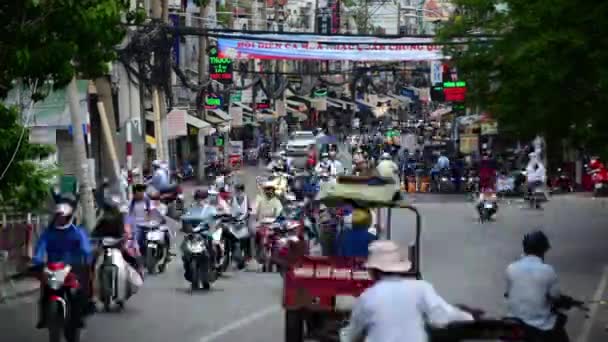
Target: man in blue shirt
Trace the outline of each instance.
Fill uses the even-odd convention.
[[[543,341],[568,341],[565,329],[565,317],[559,317],[552,309],[553,303],[561,298],[557,274],[553,267],[544,262],[544,255],[550,248],[549,240],[542,231],[536,231],[526,235],[523,240],[524,255],[518,260],[510,264],[506,269],[507,289],[506,293],[509,316],[520,319],[527,325],[539,331]]]
[[[92,258],[92,247],[87,232],[81,227],[77,226],[73,223],[76,201],[64,199],[59,199],[56,206],[54,219],[40,237],[34,250],[33,263],[35,268],[42,268],[47,262],[61,262],[72,267],[72,272],[79,278],[80,289],[72,299],[79,323],[83,323],[82,319],[86,313],[90,290],[89,275]],[[43,286],[40,302],[40,313],[37,328],[44,328],[46,324],[45,310],[43,306],[48,295]]]
[[[355,208],[352,213],[352,229],[343,230],[337,238],[337,256],[350,257],[368,257],[368,247],[370,243],[376,240],[376,236],[368,231],[372,223],[372,219],[371,212],[367,209]]]

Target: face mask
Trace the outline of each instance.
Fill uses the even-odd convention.
[[[73,216],[71,217],[70,217],[64,225],[55,225],[55,228],[60,230],[64,230],[68,228],[72,225],[73,220]]]

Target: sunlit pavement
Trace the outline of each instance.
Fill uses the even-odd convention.
[[[440,196],[426,198],[417,205],[423,217],[422,273],[449,301],[482,308],[491,316],[499,316],[503,314],[504,268],[521,253],[521,239],[524,233],[535,228],[543,228],[550,237],[553,247],[547,257],[547,262],[554,264],[559,272],[563,291],[577,298],[588,300],[605,298],[608,230],[608,216],[606,212],[606,201],[576,196],[555,196],[543,211],[524,209],[517,203],[501,205],[496,221],[483,224],[478,223],[472,204],[461,200],[445,200]],[[181,266],[177,257],[164,274],[147,278],[143,289],[128,302],[124,311],[119,313],[100,313],[90,319],[83,341],[94,342],[120,341],[143,342],[163,342],[175,340],[186,342],[234,342],[238,341],[269,342],[283,342],[283,317],[280,305],[282,286],[279,275],[243,272],[233,273],[216,282],[210,292],[189,294],[188,283],[183,280]],[[0,307],[0,340],[8,342],[32,341],[47,341],[46,331],[35,331],[35,298],[29,297]],[[569,330],[573,341],[579,342],[608,340],[604,327],[608,322],[608,308],[600,305],[592,313],[593,318],[585,319],[583,314],[575,311],[570,314]],[[405,246],[413,237],[414,217],[406,211],[393,211],[392,238]]]

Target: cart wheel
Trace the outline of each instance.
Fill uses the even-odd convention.
[[[304,327],[302,314],[300,311],[292,310],[285,310],[285,342],[304,342]]]

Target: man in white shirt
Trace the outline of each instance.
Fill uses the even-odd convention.
[[[331,176],[335,176],[340,175],[344,173],[344,168],[342,164],[338,159],[337,161],[337,155],[336,151],[330,151],[329,154],[329,160],[330,174]]]
[[[364,340],[368,342],[426,342],[428,339],[425,327],[425,322],[433,326],[442,327],[453,321],[468,321],[473,320],[472,315],[449,304],[437,294],[432,285],[426,281],[406,278],[402,275],[411,269],[411,263],[395,242],[383,240],[373,242],[368,249],[370,253],[367,264],[371,276],[377,281],[359,297],[353,309],[349,326],[345,329],[346,341],[352,342]]]
[[[508,315],[522,320],[526,325],[539,330],[551,338],[541,340],[554,341],[567,341],[567,335],[564,328],[565,320],[560,320],[557,314],[552,311],[552,304],[561,298],[557,274],[552,266],[544,263],[544,256],[550,248],[549,240],[542,231],[535,231],[524,236],[523,243],[524,255],[518,260],[510,264],[506,270],[507,289],[505,295],[507,299]]]

